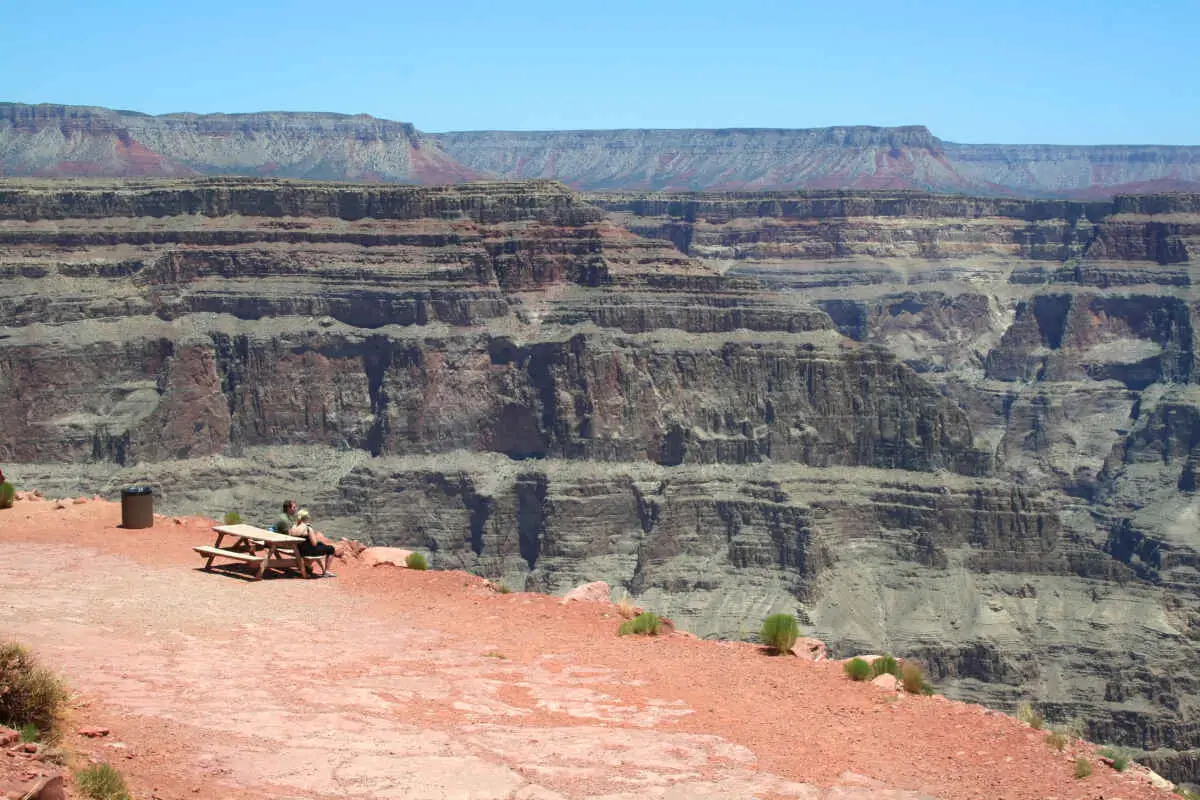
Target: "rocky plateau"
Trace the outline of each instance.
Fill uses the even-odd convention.
[[[1176,781],[1200,779],[1200,498],[1200,405],[1196,336],[1200,195],[1124,195],[1108,201],[1023,200],[873,191],[702,194],[605,192],[580,195],[555,182],[500,182],[431,187],[205,178],[122,181],[7,180],[0,187],[0,462],[15,481],[53,494],[115,494],[127,483],[152,483],[160,512],[220,514],[229,509],[266,523],[282,496],[301,498],[327,533],[430,552],[434,566],[461,568],[517,588],[557,593],[602,579],[703,637],[752,638],[766,613],[788,611],[838,655],[881,650],[922,660],[945,693],[1007,710],[1029,699],[1058,724],[1080,721],[1090,739],[1142,749],[1151,767]]]

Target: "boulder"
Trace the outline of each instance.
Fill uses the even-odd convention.
[[[0,726],[0,747],[6,747],[19,741],[20,735],[18,731],[8,728],[4,726]]]
[[[815,662],[824,660],[828,658],[828,654],[826,645],[822,640],[806,637],[800,637],[793,647],[793,652],[798,656],[807,657]]]
[[[874,678],[871,682],[873,685],[885,691],[893,692],[897,691],[898,685],[898,681],[896,677],[889,673],[885,673]]]
[[[387,565],[401,567],[405,567],[407,558],[413,551],[395,547],[369,547],[362,550],[359,557],[364,565],[371,566]]]
[[[41,778],[23,795],[22,800],[67,800],[63,779],[61,775],[54,775]]]
[[[575,601],[598,602],[607,603],[611,602],[611,591],[608,583],[601,581],[597,581],[578,586],[567,592],[562,601],[563,604]]]

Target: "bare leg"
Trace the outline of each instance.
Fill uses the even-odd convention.
[[[324,560],[323,575],[327,575],[330,571],[330,566],[332,555],[326,555]]]

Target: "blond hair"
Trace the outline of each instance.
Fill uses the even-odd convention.
[[[300,509],[297,514],[297,521],[302,522],[307,522],[310,518],[310,512],[306,509]]]

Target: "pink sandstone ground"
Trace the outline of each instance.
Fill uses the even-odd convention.
[[[528,800],[563,798],[839,798],[1171,798],[1133,770],[1118,774],[1101,763],[1090,745],[1075,742],[1062,754],[1047,746],[1044,735],[1005,715],[938,697],[907,696],[846,680],[837,662],[765,656],[753,644],[705,642],[680,633],[654,638],[615,636],[620,617],[613,606],[523,593],[497,594],[484,580],[458,572],[418,572],[349,560],[336,564],[337,578],[308,581],[283,577],[256,582],[201,570],[191,546],[210,543],[209,519],[158,520],[152,530],[121,530],[119,504],[22,500],[0,516],[0,636],[24,642],[65,677],[74,691],[65,744],[80,755],[110,761],[128,777],[135,798],[454,798]],[[1077,781],[1073,761],[1082,754],[1094,763],[1094,775]],[[85,738],[75,732],[83,725],[109,728],[107,737]]]

